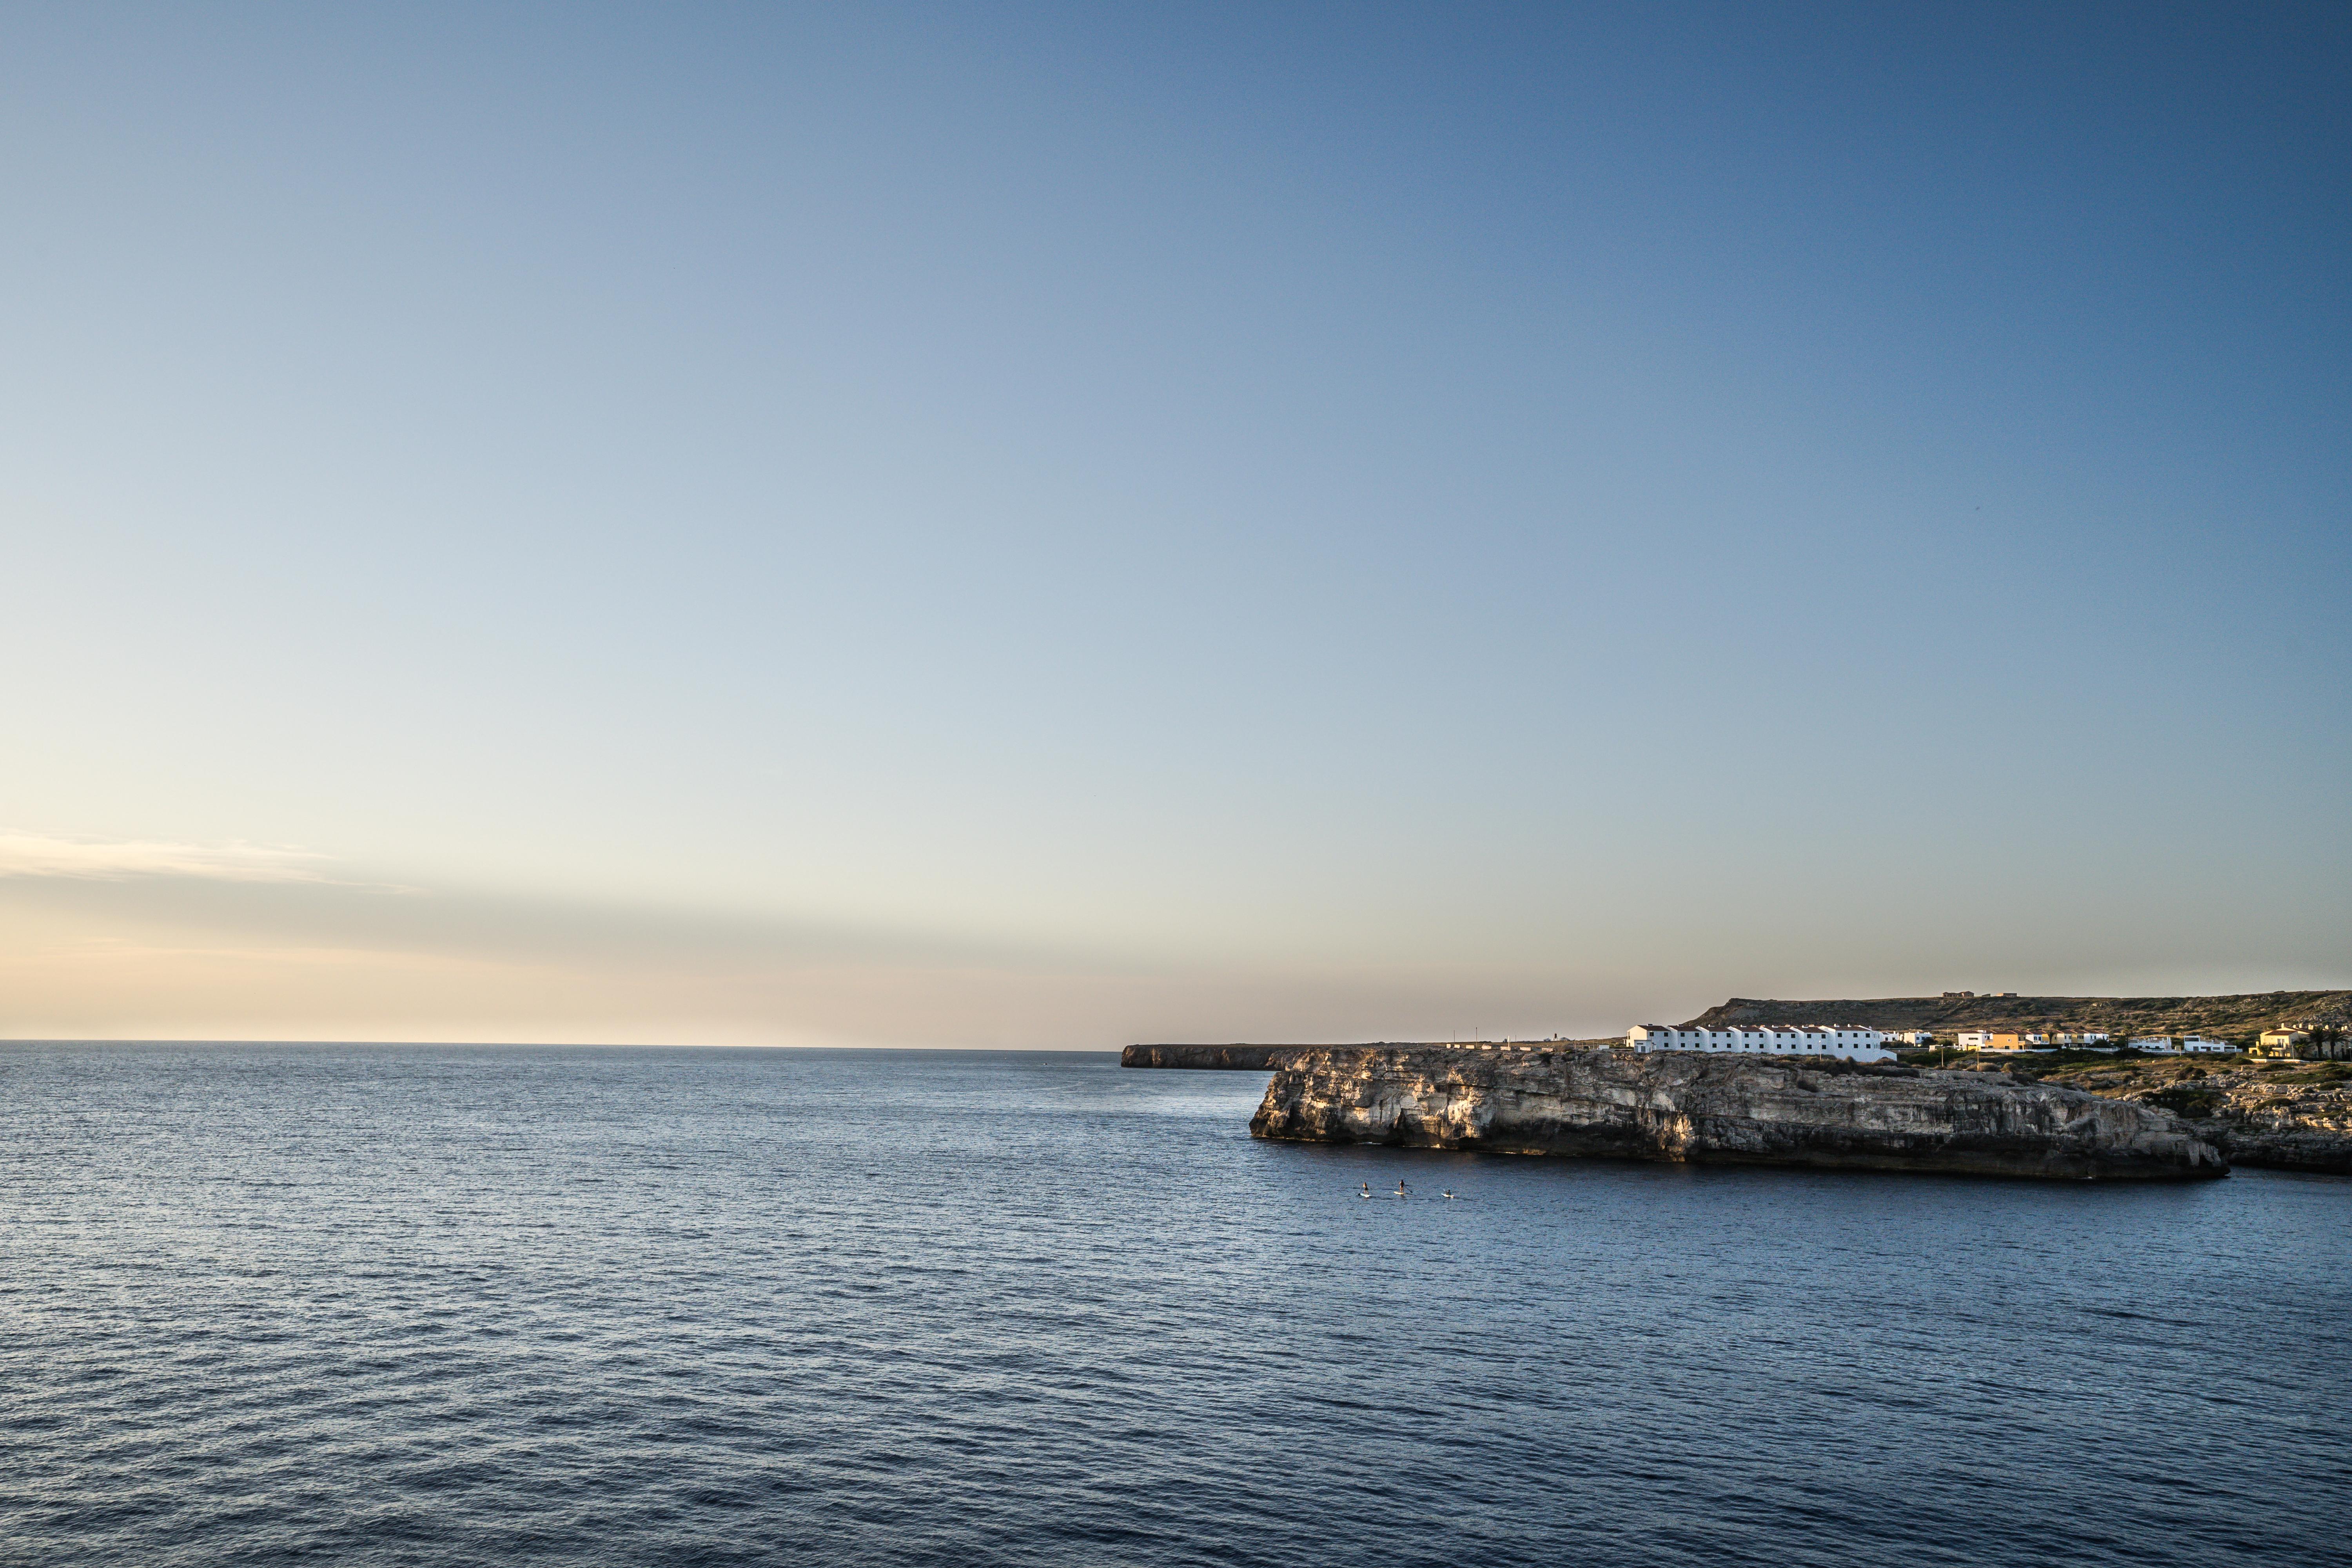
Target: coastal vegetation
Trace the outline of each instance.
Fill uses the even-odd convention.
[[[1804,1001],[1734,998],[1708,1010],[1682,1027],[1723,1028],[1742,1026],[1853,1024],[1890,1032],[1928,1030],[1941,1036],[1978,1030],[2108,1034],[2119,1041],[2140,1037],[2200,1035],[2245,1046],[2271,1028],[2314,1026],[2340,1027],[2352,1023],[2352,990],[2290,991],[2210,996],[2105,997],[2028,996],[1954,993],[1934,997]]]

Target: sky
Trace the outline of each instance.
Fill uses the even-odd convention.
[[[0,1037],[1112,1047],[1135,1040],[1532,1038],[1681,1020],[1727,996],[2164,994],[2352,985],[2352,13],[2340,6],[1653,5],[10,6],[0,26]]]

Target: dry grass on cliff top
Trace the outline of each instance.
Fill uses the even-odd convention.
[[[2242,1058],[2118,1058],[2089,1053],[2054,1053],[2042,1057],[1970,1056],[1956,1058],[1951,1065],[1959,1069],[2002,1073],[2021,1082],[2040,1082],[2079,1089],[2105,1098],[2151,1104],[2193,1119],[2288,1107],[2324,1108],[2341,1100],[2352,1106],[2352,1062],[2252,1061]],[[1931,1066],[1937,1052],[1906,1052],[1904,1060]]]
[[[2352,1024],[2352,990],[2174,997],[1985,997],[1948,1001],[1938,997],[1824,1000],[1730,999],[1680,1026],[1718,1028],[1744,1026],[1850,1024],[1892,1031],[1923,1029],[1943,1034],[1966,1029],[2099,1031],[2121,1037],[2200,1034],[2223,1039],[2249,1041],[2268,1028],[2324,1023]]]

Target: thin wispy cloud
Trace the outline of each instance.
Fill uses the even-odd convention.
[[[0,834],[0,877],[119,880],[152,878],[194,879],[223,881],[276,883],[331,881],[321,867],[328,858],[314,852],[237,842],[211,846],[146,840],[108,841],[76,839],[13,831]]]

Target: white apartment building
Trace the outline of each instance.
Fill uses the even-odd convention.
[[[1633,1026],[1627,1034],[1627,1046],[1637,1051],[1700,1051],[1834,1057],[1856,1061],[1893,1061],[1893,1052],[1885,1049],[1881,1031],[1847,1026],[1786,1026],[1711,1030],[1678,1028],[1652,1025]]]

